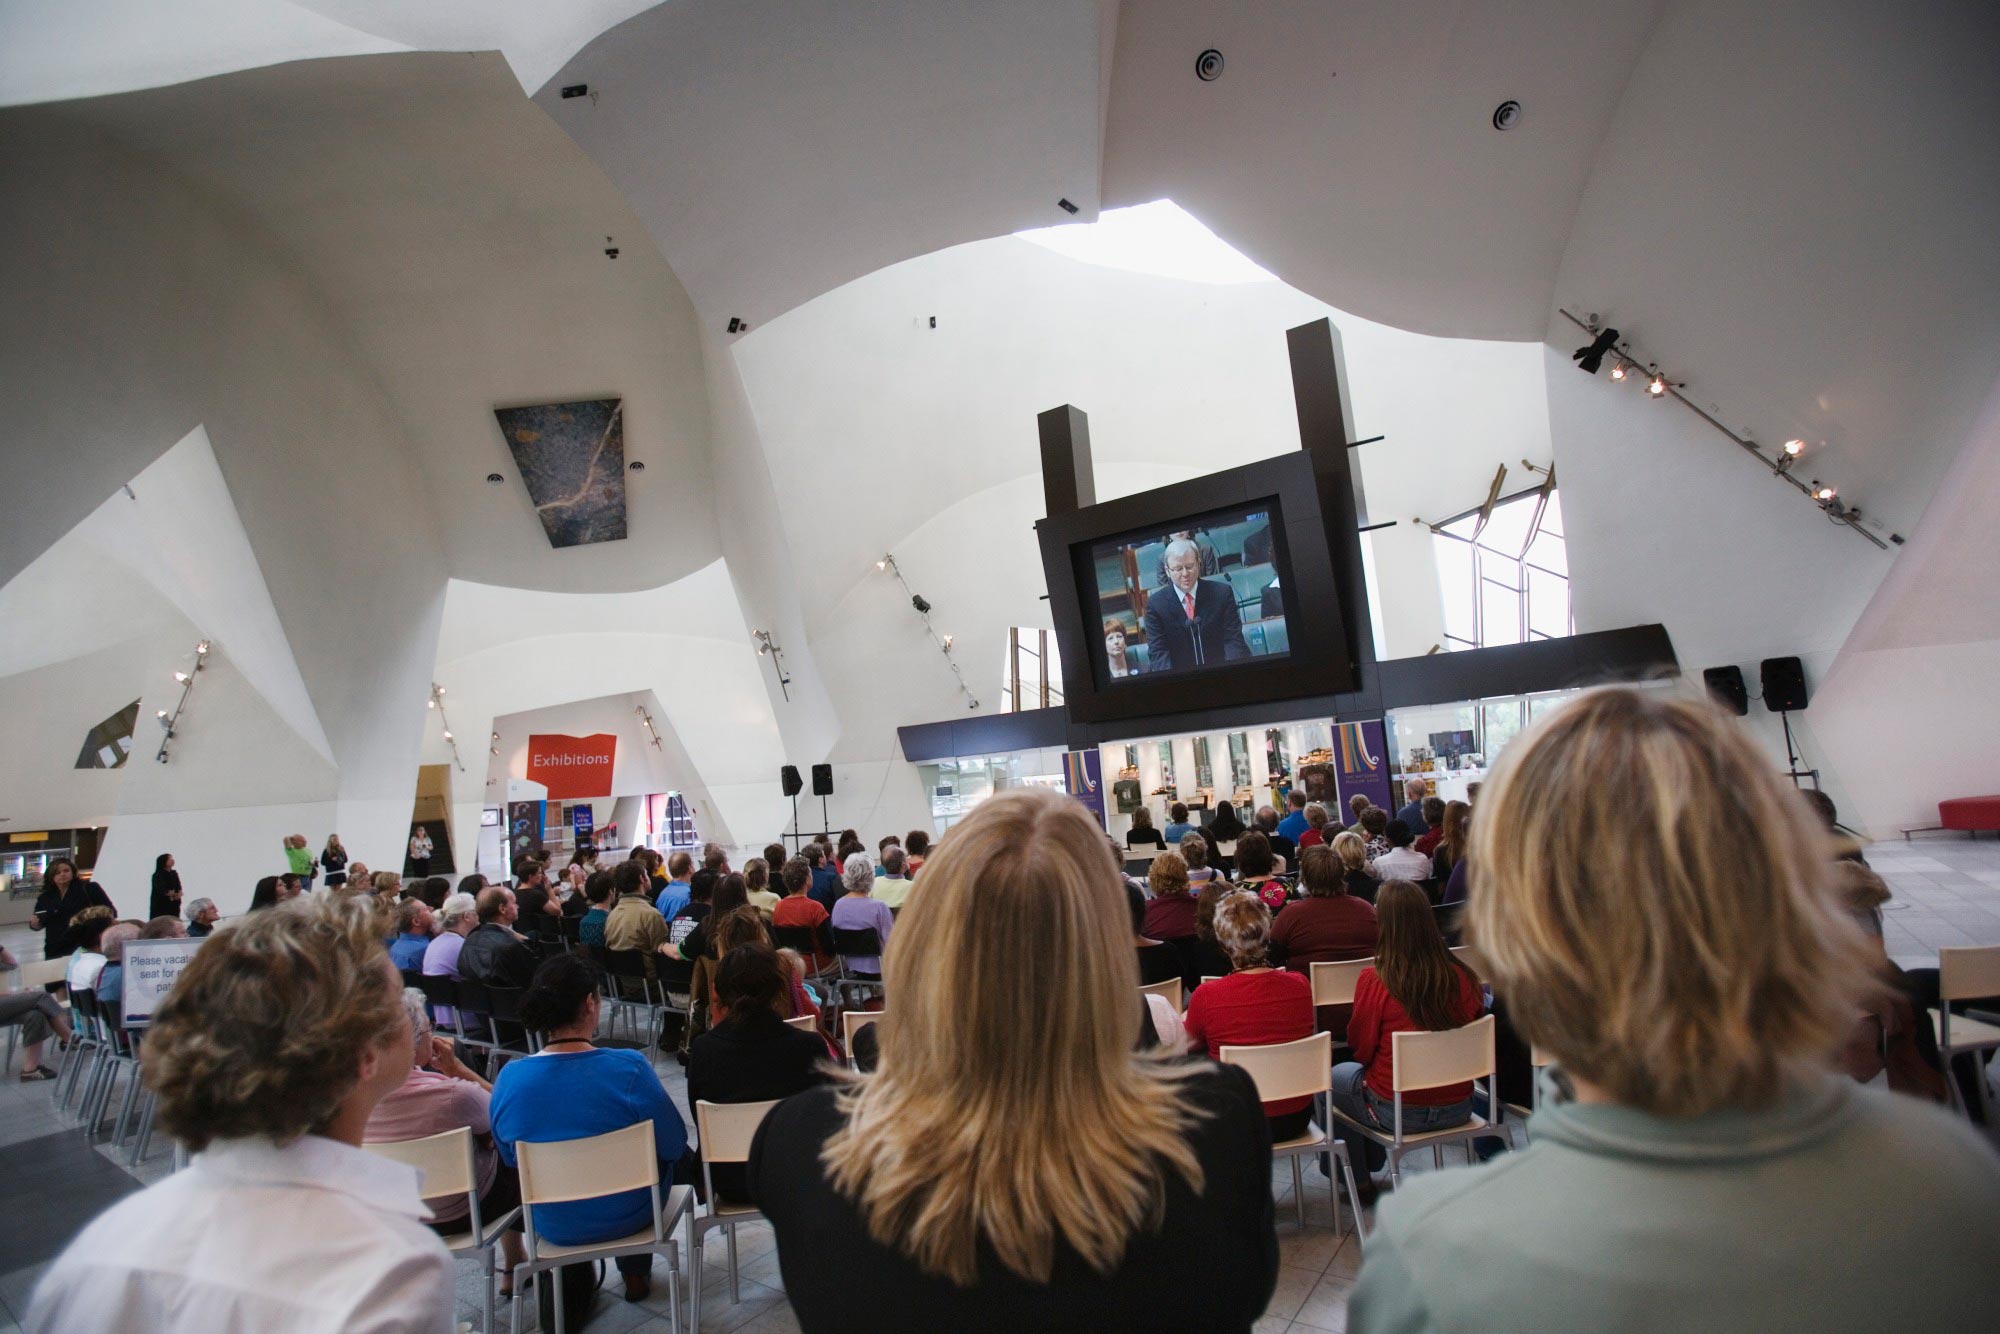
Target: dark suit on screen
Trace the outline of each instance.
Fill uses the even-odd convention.
[[[1147,642],[1149,671],[1156,672],[1242,660],[1252,656],[1244,637],[1233,588],[1222,580],[1201,579],[1195,585],[1195,620],[1188,620],[1180,591],[1170,584],[1153,592],[1149,597],[1143,623]]]

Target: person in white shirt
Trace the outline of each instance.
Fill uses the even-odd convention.
[[[1384,833],[1390,849],[1374,857],[1371,870],[1382,881],[1405,880],[1421,884],[1432,877],[1432,861],[1411,848],[1414,835],[1408,824],[1400,819],[1388,822]]]
[[[74,947],[66,965],[65,984],[71,992],[95,989],[108,959],[102,951],[102,936],[115,923],[108,910],[94,909],[80,915],[71,924],[71,937]],[[90,912],[100,912],[100,916],[90,916]]]
[[[114,1205],[75,1237],[38,1283],[23,1327],[32,1334],[86,1334],[142,1329],[163,1334],[258,1330],[262,1334],[452,1334],[456,1327],[453,1261],[426,1225],[417,1171],[360,1148],[374,1106],[407,1075],[414,1034],[401,1000],[401,982],[382,947],[387,922],[367,897],[309,897],[230,921],[196,953],[159,1009],[146,1040],[147,1079],[158,1095],[157,1123],[196,1154],[188,1168]]]

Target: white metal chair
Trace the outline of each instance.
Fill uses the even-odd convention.
[[[1329,1105],[1331,1035],[1321,1032],[1290,1043],[1250,1046],[1222,1046],[1218,1054],[1221,1062],[1241,1066],[1251,1075],[1262,1102],[1310,1095],[1323,1124],[1330,1125],[1323,1112]],[[1344,1144],[1318,1126],[1309,1124],[1303,1135],[1272,1145],[1273,1156],[1291,1159],[1295,1202],[1300,1228],[1306,1226],[1301,1158],[1330,1153],[1343,1175],[1360,1231],[1360,1206],[1356,1180]],[[1330,1175],[1328,1188],[1336,1233],[1342,1230],[1337,1186]]]
[[[1492,982],[1492,975],[1485,959],[1475,946],[1469,945],[1451,946],[1451,953],[1463,964],[1470,969],[1479,981],[1490,986]]]
[[[1513,1144],[1512,1126],[1502,1121],[1490,1122],[1474,1113],[1464,1125],[1406,1135],[1403,1129],[1403,1093],[1487,1079],[1491,1089],[1495,1071],[1495,1021],[1490,1013],[1461,1028],[1437,1031],[1403,1031],[1392,1034],[1393,1131],[1386,1134],[1333,1108],[1333,1114],[1388,1150],[1392,1182],[1400,1182],[1400,1158],[1412,1148],[1431,1147],[1435,1163],[1442,1166],[1442,1145],[1463,1142],[1470,1162],[1473,1139],[1502,1134]]]
[[[1518,1118],[1522,1126],[1524,1136],[1528,1135],[1528,1125],[1533,1115],[1539,1111],[1541,1091],[1542,1072],[1553,1063],[1551,1056],[1537,1045],[1531,1045],[1530,1057],[1532,1070],[1531,1091],[1531,1104],[1527,1106],[1511,1102],[1503,1104],[1509,1116]]]
[[[1141,879],[1146,877],[1153,862],[1165,849],[1148,847],[1136,849],[1129,846],[1124,850],[1123,865],[1126,873]]]
[[[818,1020],[816,1015],[806,1014],[785,1019],[783,1021],[786,1026],[798,1029],[805,1032],[814,1033],[818,1031]]]
[[[653,1124],[645,1121],[605,1134],[569,1141],[518,1144],[518,1163],[527,1259],[515,1267],[515,1289],[510,1310],[510,1329],[521,1330],[521,1300],[527,1279],[565,1264],[662,1251],[669,1257],[670,1312],[674,1329],[680,1329],[679,1244],[671,1234],[691,1212],[694,1192],[688,1186],[671,1186],[662,1197]],[[566,1246],[540,1241],[534,1223],[535,1206],[599,1198],[641,1189],[650,1190],[652,1223],[625,1236],[587,1245]],[[555,1301],[556,1334],[565,1334],[563,1302]]]
[[[1236,840],[1223,841],[1218,839],[1216,847],[1219,854],[1224,859],[1233,858],[1237,844]]]
[[[720,1227],[726,1234],[732,1303],[741,1301],[736,1228],[744,1222],[762,1221],[764,1217],[755,1205],[726,1202],[717,1196],[712,1180],[712,1167],[717,1163],[740,1163],[748,1161],[751,1144],[762,1121],[777,1101],[723,1105],[699,1099],[694,1105],[708,1204],[706,1213],[696,1211],[690,1221],[691,1331],[698,1334],[703,1273],[702,1254],[705,1234]]]
[[[520,1218],[520,1208],[509,1209],[503,1217],[487,1221],[481,1216],[471,1130],[463,1127],[436,1135],[412,1140],[366,1144],[368,1151],[415,1168],[422,1174],[421,1193],[427,1199],[463,1194],[469,1205],[466,1230],[443,1237],[444,1245],[455,1256],[477,1256],[484,1264],[482,1329],[488,1334],[493,1330],[498,1278],[496,1255],[504,1233]]]
[[[844,1010],[841,1014],[842,1048],[846,1053],[850,1069],[858,1069],[853,1056],[853,1046],[855,1037],[860,1029],[881,1019],[883,1011],[874,1011]]]
[[[1171,978],[1164,981],[1148,985],[1142,985],[1139,989],[1142,995],[1157,995],[1168,1001],[1177,1014],[1184,1011],[1182,979]]]
[[[2000,1048],[2000,1026],[1951,1012],[1951,1002],[2000,994],[2000,945],[1969,947],[1944,947],[1939,949],[1939,1006],[1933,1015],[1939,1051],[1947,1069],[1946,1085],[1953,1105],[1965,1116],[1971,1115],[1950,1069],[1956,1055],[1969,1054],[1974,1064],[1976,1092],[1986,1124],[1993,1124],[1985,1065],[1980,1052]]]
[[[1313,992],[1314,1006],[1352,1005],[1358,980],[1361,972],[1373,966],[1373,957],[1365,959],[1346,961],[1314,961],[1309,966],[1309,977]],[[1349,1045],[1343,1038],[1334,1044],[1344,1049]]]

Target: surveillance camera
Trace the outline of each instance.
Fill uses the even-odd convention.
[[[604,253],[607,258],[613,260],[617,259],[620,255],[620,251],[618,247],[605,247]]]
[[[913,595],[911,601],[915,610],[921,614],[928,615],[931,610],[931,605],[920,595]]]

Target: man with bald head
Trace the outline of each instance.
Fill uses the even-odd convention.
[[[1181,670],[1250,658],[1233,589],[1224,579],[1202,579],[1203,558],[1199,545],[1189,537],[1176,537],[1168,543],[1164,555],[1168,584],[1150,594],[1143,622],[1148,650],[1148,672]]]

